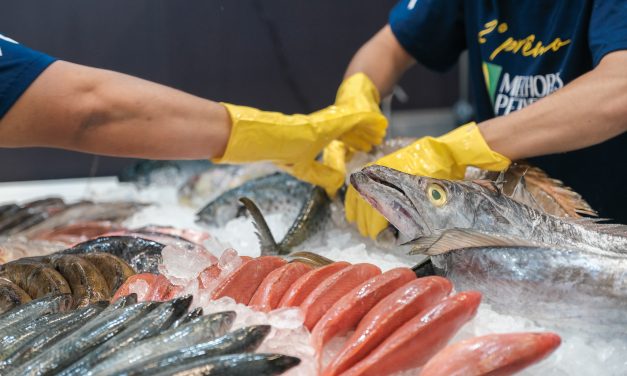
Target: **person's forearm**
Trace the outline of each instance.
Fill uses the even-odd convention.
[[[627,50],[607,55],[594,70],[582,76],[551,95],[521,110],[506,116],[498,117],[479,124],[480,131],[491,148],[513,160],[574,150],[600,143],[627,131]]]
[[[56,62],[39,77],[2,120],[0,131],[3,135],[0,146],[14,147],[25,146],[47,146],[106,155],[166,159],[194,159],[218,157],[223,154],[230,132],[230,121],[227,111],[222,105],[161,85],[119,73],[86,67],[65,62]],[[30,129],[19,129],[30,124]]]
[[[345,78],[359,72],[365,73],[373,82],[378,89],[382,98],[388,95],[392,92],[394,86],[407,69],[411,67],[415,62],[411,56],[406,52],[398,42],[390,29],[388,24],[374,36],[364,45],[360,48],[351,61],[345,74]]]

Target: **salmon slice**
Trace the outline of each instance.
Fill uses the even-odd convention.
[[[459,293],[445,299],[419,314],[400,327],[368,355],[362,360],[341,375],[346,376],[386,375],[401,371],[418,367],[424,364],[452,338],[460,327],[475,315],[481,299],[481,293],[473,291]]]
[[[354,333],[335,357],[326,368],[323,373],[324,376],[333,376],[338,375],[352,366],[362,359],[371,351],[402,325],[426,309],[445,298],[452,291],[452,283],[445,278],[435,276],[416,279],[407,283],[380,301],[363,317]]]
[[[265,277],[272,271],[286,264],[286,261],[279,257],[273,256],[263,256],[245,262],[236,269],[224,280],[216,287],[212,294],[212,299],[217,299],[228,296],[234,299],[237,303],[248,304],[257,289]]]
[[[561,339],[557,334],[548,332],[542,333],[526,333],[513,333],[488,335],[469,339],[450,345],[439,352],[423,367],[420,376],[477,376],[481,375],[500,376],[511,375],[545,358],[560,345]]]
[[[405,284],[416,279],[415,273],[410,268],[396,268],[371,278],[365,282],[359,285],[341,298],[323,315],[314,328],[312,332],[312,343],[320,355],[324,346],[330,339],[337,335],[342,335],[357,325],[363,317],[372,308],[381,300]]]
[[[313,290],[326,279],[337,272],[349,266],[349,262],[336,262],[325,266],[312,270],[302,276],[287,290],[279,303],[278,308],[285,308],[289,307],[300,306],[302,303]]]
[[[158,301],[168,300],[174,297],[183,287],[173,285],[166,277],[160,274],[144,273],[131,275],[116,292],[111,300],[112,303],[121,297],[128,295],[133,292],[137,293],[137,301],[140,302],[157,300]],[[145,284],[141,291],[131,291],[134,284],[138,283],[139,281],[143,281]]]
[[[354,288],[369,279],[381,273],[380,269],[373,264],[362,263],[349,266],[340,270],[326,279],[310,293],[300,306],[303,312],[305,320],[304,325],[311,331],[323,315],[340,299]]]
[[[280,300],[293,283],[306,273],[312,270],[312,267],[299,262],[293,262],[282,266],[270,272],[262,282],[251,299],[249,305],[259,311],[268,312],[278,307]]]

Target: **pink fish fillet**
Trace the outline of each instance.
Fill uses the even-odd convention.
[[[548,332],[540,333],[529,333],[520,333],[495,334],[472,338],[451,345],[438,352],[422,369],[420,376],[477,376],[481,375],[500,376],[511,375],[543,359],[553,352],[561,344],[561,339],[557,334]]]
[[[300,306],[303,312],[305,318],[304,325],[311,331],[322,316],[340,299],[354,288],[369,279],[381,273],[380,269],[374,265],[365,263],[361,263],[346,267],[337,272],[326,279],[312,291]]]
[[[310,271],[302,276],[289,287],[279,303],[278,308],[282,308],[300,306],[302,303],[313,290],[326,279],[340,270],[349,266],[350,264],[346,262],[336,262]]]
[[[212,299],[218,299],[225,296],[233,298],[237,303],[248,304],[257,289],[265,277],[274,270],[286,264],[286,261],[279,257],[273,256],[263,256],[245,262],[236,269],[224,280],[216,287],[212,294]]]
[[[299,262],[293,262],[285,265],[270,272],[262,282],[248,304],[254,309],[264,312],[268,312],[277,308],[282,297],[294,282],[303,275],[312,269],[312,267]]]
[[[324,346],[330,339],[337,335],[343,335],[349,330],[357,326],[360,321],[368,312],[372,308],[381,300],[402,286],[406,283],[416,279],[415,273],[410,268],[396,268],[374,277],[359,285],[341,298],[331,307],[317,323],[312,332],[312,341],[316,350],[321,354]]]
[[[381,376],[418,367],[424,364],[436,353],[446,345],[449,340],[453,337],[460,327],[475,315],[481,299],[481,293],[473,291],[459,293],[445,299],[424,311],[400,327],[368,355],[362,360],[341,375],[346,376]]]

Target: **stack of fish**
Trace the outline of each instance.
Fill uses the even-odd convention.
[[[298,364],[300,359],[276,354],[256,354],[252,353],[263,341],[270,330],[269,326],[251,326],[228,332],[235,318],[235,312],[223,312],[202,316],[200,309],[186,313],[191,301],[190,295],[165,302],[136,303],[136,295],[127,296],[110,305],[106,302],[98,302],[68,313],[72,298],[69,294],[52,295],[29,302],[0,316],[0,339],[3,345],[0,354],[0,369],[3,375],[164,375],[182,374],[209,375],[238,374],[277,375]]]
[[[305,253],[291,254],[292,263],[275,256],[262,256],[257,258],[239,257],[231,250],[227,250],[216,263],[203,271],[186,286],[176,286],[160,275],[146,273],[133,276],[118,290],[114,300],[131,293],[138,293],[140,300],[164,300],[195,290],[195,305],[201,306],[208,301],[228,298],[262,312],[298,307],[302,314],[302,323],[311,333],[311,343],[316,352],[322,375],[385,375],[422,366],[445,346],[463,324],[474,317],[482,296],[473,290],[450,295],[453,286],[447,279],[439,277],[418,278],[411,268],[396,268],[383,273],[375,265],[364,263],[331,262],[321,257]],[[456,366],[467,370],[485,368],[482,372],[502,371],[515,372],[549,355],[560,343],[559,337],[552,333],[519,333],[480,339],[445,350],[460,358]],[[352,330],[356,330],[345,342],[343,348],[327,363],[323,358],[324,349],[331,339],[345,335]],[[430,375],[445,375],[432,370],[438,365],[431,367]],[[440,362],[437,357],[432,362]]]
[[[19,259],[0,266],[0,312],[4,312],[35,299],[57,294],[72,294],[73,307],[84,307],[90,304],[109,299],[128,277],[136,273],[124,260],[103,251],[80,255],[60,254]]]

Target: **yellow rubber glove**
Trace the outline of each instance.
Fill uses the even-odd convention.
[[[442,179],[455,180],[463,179],[467,165],[498,172],[505,169],[512,163],[508,158],[490,149],[475,123],[469,123],[437,138],[429,137],[421,138],[410,145],[386,156],[373,163],[392,168],[406,173]],[[351,185],[347,191],[345,202],[346,217],[349,222],[357,222],[358,229],[362,235],[374,238],[387,226],[387,220],[363,199]],[[339,160],[345,158],[330,150],[325,159]]]
[[[286,115],[275,112],[267,112],[248,107],[224,104],[230,115],[232,122],[231,134],[223,157],[213,160],[218,163],[240,163],[264,160],[275,162],[297,178],[323,187],[331,197],[344,182],[344,173],[316,161],[316,157],[328,143],[337,139],[358,150],[369,151],[373,145],[379,144],[383,140],[388,122],[379,110],[379,94],[375,86],[366,75],[359,73],[350,77],[343,82],[338,91],[335,104],[324,109],[308,115]]]

